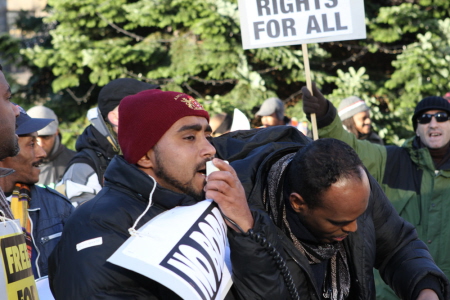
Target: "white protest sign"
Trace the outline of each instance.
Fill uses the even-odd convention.
[[[244,49],[293,45],[343,40],[362,39],[366,37],[364,6],[363,0],[239,0],[239,5],[241,25],[241,31]]]
[[[177,207],[159,215],[142,226],[138,231],[138,235],[131,237],[107,260],[112,263],[141,274],[166,286],[184,299],[223,299],[232,285],[230,270],[228,241],[226,236],[227,228],[219,210],[212,200],[204,200],[192,206]]]
[[[19,220],[0,220],[0,299],[22,299],[39,300],[39,296],[37,292],[36,286],[32,269],[31,261],[28,254],[26,243],[23,232],[20,226]]]
[[[54,300],[54,298],[51,292],[51,289],[50,289],[48,276],[44,276],[37,279],[36,280],[36,286],[40,300]]]

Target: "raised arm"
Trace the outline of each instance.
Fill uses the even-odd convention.
[[[336,109],[330,101],[326,99],[313,82],[313,94],[305,87],[302,88],[303,98],[303,109],[308,118],[311,113],[315,113],[317,117],[317,125],[319,129],[319,138],[334,138],[343,141],[349,145],[355,150],[365,166],[378,182],[382,182],[386,163],[387,156],[386,147],[363,140],[358,140],[355,135],[346,131],[343,126]]]

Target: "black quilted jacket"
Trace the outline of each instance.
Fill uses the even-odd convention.
[[[413,299],[413,294],[417,294],[416,287],[426,276],[441,288],[444,298],[448,299],[448,280],[432,259],[425,244],[418,239],[415,228],[399,216],[373,177],[368,174],[371,187],[371,195],[366,212],[358,218],[358,231],[349,235],[344,242],[348,254],[352,281],[349,299],[375,299],[373,268],[379,269],[384,279],[402,299]],[[274,161],[288,153],[296,151],[311,141],[294,128],[286,126],[278,126],[269,128],[249,131],[233,132],[217,138],[213,142],[221,158],[230,160],[244,185],[249,203],[255,208],[253,212],[255,220],[254,231],[260,233],[277,248],[285,259],[299,293],[301,299],[322,299],[321,294],[315,286],[314,276],[306,258],[297,250],[289,238],[275,226],[263,209],[262,194],[268,170]],[[229,239],[231,249],[240,249],[240,251],[231,251],[234,279],[234,286],[241,299],[290,299],[282,276],[266,249],[249,238],[240,234],[233,234],[230,230]]]

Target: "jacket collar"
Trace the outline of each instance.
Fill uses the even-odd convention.
[[[77,139],[75,147],[78,152],[85,148],[89,148],[101,153],[108,158],[112,158],[116,153],[113,148],[111,143],[92,125],[88,125],[85,129],[81,135]]]
[[[415,136],[405,141],[406,142],[401,146],[407,150],[412,161],[419,166],[425,169],[428,169],[434,172],[435,168],[434,163],[432,159],[431,155],[427,147],[422,146],[418,137]],[[450,160],[447,160],[440,168],[440,170],[450,171]]]
[[[143,201],[148,201],[149,197],[154,185],[153,181],[150,176],[139,169],[136,165],[130,164],[121,156],[116,155],[108,166],[105,172],[105,187],[118,188],[124,188],[130,191]],[[152,198],[152,202],[166,209],[170,209],[179,206],[193,205],[197,202],[195,199],[185,194],[177,193],[164,188],[157,184],[155,191]]]

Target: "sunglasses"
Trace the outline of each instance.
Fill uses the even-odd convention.
[[[430,122],[431,122],[432,117],[434,116],[437,122],[444,122],[449,120],[450,119],[447,113],[445,112],[437,112],[439,113],[431,114],[424,114],[417,119],[419,124],[427,124]]]

